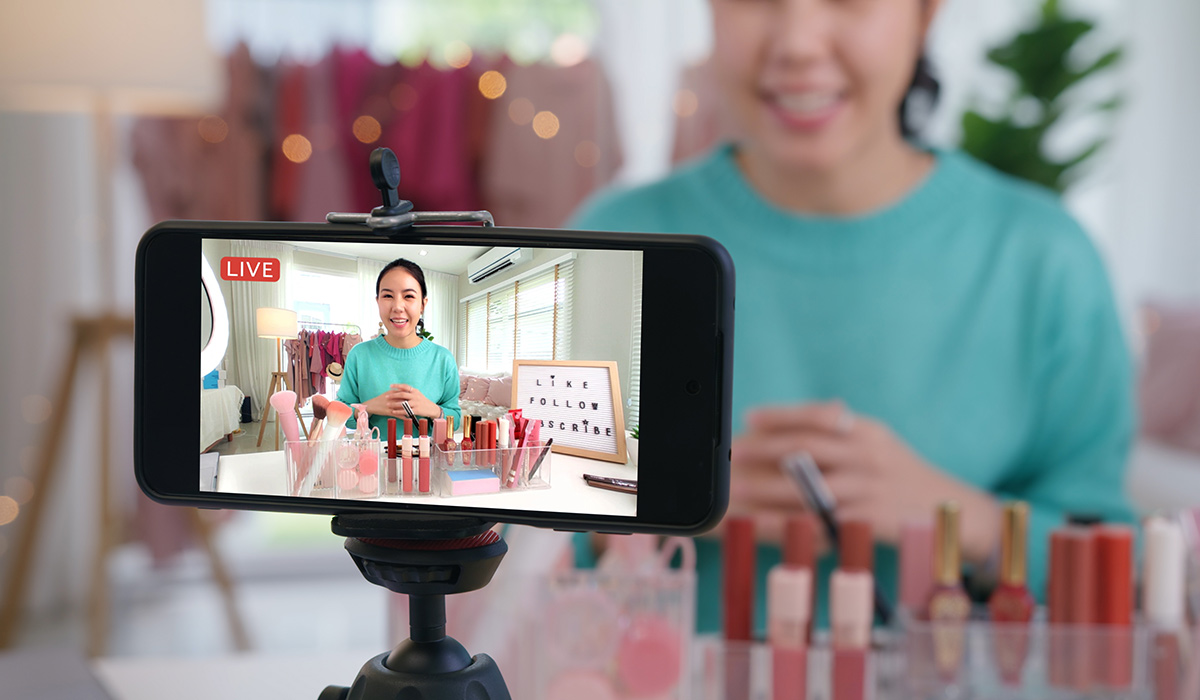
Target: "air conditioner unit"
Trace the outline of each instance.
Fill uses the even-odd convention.
[[[494,247],[472,262],[468,263],[467,272],[470,283],[474,284],[508,268],[528,262],[534,257],[532,251],[521,248]]]

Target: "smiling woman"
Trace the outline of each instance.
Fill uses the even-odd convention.
[[[423,270],[415,263],[400,257],[383,268],[376,281],[376,299],[379,317],[385,332],[373,340],[356,345],[347,356],[338,399],[347,404],[363,403],[370,415],[370,425],[386,436],[388,418],[406,418],[405,403],[418,416],[433,418],[452,416],[456,423],[460,423],[458,367],[453,356],[446,348],[423,339],[419,334],[423,327],[423,315],[429,300]]]

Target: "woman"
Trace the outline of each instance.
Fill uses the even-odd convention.
[[[457,424],[461,416],[458,400],[460,387],[457,365],[450,350],[421,338],[419,333],[423,328],[422,314],[428,302],[424,273],[418,265],[402,257],[387,264],[377,277],[376,298],[379,314],[385,333],[372,340],[355,345],[347,357],[337,399],[347,404],[364,403],[370,416],[370,426],[379,428],[381,435],[386,435],[387,418],[405,419],[403,404],[406,400],[417,417],[437,418],[452,416]]]
[[[801,449],[813,454],[839,504],[839,517],[869,520],[879,543],[876,574],[895,600],[896,545],[902,521],[932,514],[937,503],[951,498],[963,504],[962,552],[969,566],[985,570],[997,557],[1001,502],[1021,498],[1032,505],[1029,559],[1032,591],[1043,594],[1048,531],[1076,509],[1122,520],[1132,517],[1122,493],[1122,474],[1133,431],[1130,364],[1102,263],[1088,238],[1050,193],[999,174],[959,153],[923,150],[906,140],[901,108],[914,77],[938,0],[712,0],[715,65],[724,103],[740,131],[736,139],[652,185],[603,194],[587,204],[572,224],[585,228],[706,234],[727,246],[737,267],[732,513],[754,514],[765,539],[778,539],[783,518],[801,508],[797,490],[779,473],[782,456]],[[718,543],[701,541],[700,629],[719,625]],[[774,549],[759,556],[761,571],[779,559]]]

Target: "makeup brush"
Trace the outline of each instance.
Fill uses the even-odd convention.
[[[330,402],[328,398],[322,395],[318,395],[313,398],[312,403],[313,420],[309,430],[309,440],[318,440],[326,417],[327,408]]]
[[[349,420],[353,413],[352,409],[345,403],[338,401],[333,401],[328,404],[326,411],[326,426],[321,435],[321,440],[325,441],[329,441],[337,439],[345,428],[345,424]]]
[[[298,419],[295,412],[297,401],[297,396],[295,392],[288,390],[277,391],[268,400],[277,413],[277,418],[284,433],[286,441],[291,442],[299,441],[300,435]]]

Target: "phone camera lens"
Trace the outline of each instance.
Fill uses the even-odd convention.
[[[700,391],[701,387],[699,382],[696,380],[690,380],[685,384],[685,389],[689,395],[697,395]]]

